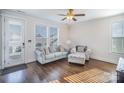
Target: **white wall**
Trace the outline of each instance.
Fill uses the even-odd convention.
[[[0,70],[2,67],[2,17],[0,15]]]
[[[92,57],[93,58],[109,62],[114,63],[116,64],[118,60],[118,59],[120,56],[124,56],[123,54],[116,54],[111,52],[111,23],[116,21],[123,20],[124,20],[124,15],[118,15],[120,16],[115,16],[106,18],[98,19],[88,21],[75,24],[70,27],[69,36],[69,37],[72,41],[72,46],[78,45],[83,44],[81,45],[86,45],[90,48],[91,48],[93,52]]]
[[[32,62],[35,61],[34,53],[35,47],[35,25],[38,24],[43,24],[47,26],[55,26],[59,28],[60,30],[60,44],[65,45],[65,43],[68,38],[67,33],[68,33],[68,29],[66,25],[60,24],[56,22],[43,19],[38,19],[40,18],[33,17],[26,15],[18,14],[13,12],[5,11],[3,12],[3,16],[11,17],[15,18],[19,18],[25,20],[26,24],[25,39],[25,59],[26,63]],[[32,40],[32,42],[30,43],[28,43],[28,40]]]
[[[12,12],[6,12],[5,11],[4,16],[11,16],[9,17],[24,19],[26,22],[26,29],[25,40],[26,46],[25,51],[25,58],[27,63],[30,62],[35,61],[34,55],[35,45],[35,24],[43,24],[49,26],[56,26],[60,28],[60,44],[66,46],[66,42],[69,38],[72,42],[72,46],[78,45],[83,44],[81,45],[86,45],[90,48],[91,48],[93,52],[92,57],[93,58],[101,60],[106,61],[113,63],[117,63],[118,58],[124,55],[116,54],[112,53],[111,50],[111,23],[115,21],[124,20],[124,15],[122,15],[111,17],[99,19],[92,20],[79,23],[72,25],[69,27],[66,25],[60,24],[56,22],[43,19],[41,19],[34,17],[23,15]],[[32,42],[30,43],[28,43],[28,40],[32,40]]]
[[[59,24],[54,22],[44,20],[40,20],[35,18],[28,18],[27,25],[27,29],[26,34],[27,36],[26,37],[27,39],[25,40],[32,40],[32,41],[31,45],[30,43],[27,43],[27,48],[26,46],[27,50],[26,48],[27,52],[26,51],[27,55],[26,53],[26,58],[28,61],[26,62],[30,62],[35,61],[34,55],[32,54],[34,54],[35,46],[35,28],[34,28],[36,24],[43,24],[49,26],[54,26],[59,27],[60,33],[59,32],[60,36],[60,44],[64,45],[64,41],[65,43],[68,37],[67,36],[68,30],[66,26],[64,25]]]

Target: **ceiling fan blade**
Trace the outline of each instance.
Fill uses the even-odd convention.
[[[77,19],[75,18],[71,18],[74,20],[72,21],[77,21]]]
[[[85,16],[85,14],[74,14],[74,16]]]
[[[66,17],[61,20],[63,21],[68,18],[66,18]]]
[[[57,14],[60,16],[67,16],[64,14]]]

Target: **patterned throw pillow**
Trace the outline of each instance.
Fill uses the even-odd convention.
[[[56,52],[60,52],[60,45],[56,47]]]
[[[49,48],[50,47],[48,47],[44,49],[46,55],[48,55],[50,53]]]
[[[76,46],[76,51],[79,52],[85,52],[87,50],[87,46]]]
[[[56,46],[53,46],[49,47],[50,52],[52,53],[57,52]]]
[[[35,50],[41,51],[44,56],[45,54],[45,53],[44,49],[38,48]]]
[[[76,47],[72,48],[70,52],[72,53],[76,53],[76,48],[74,48]]]
[[[64,52],[65,51],[63,47],[61,45],[60,47],[60,52]]]

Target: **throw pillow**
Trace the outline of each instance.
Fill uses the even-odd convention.
[[[52,53],[57,52],[56,47],[54,46],[50,46],[52,47],[49,47],[50,52]]]
[[[85,52],[87,50],[87,46],[76,46],[76,51],[79,52]]]
[[[56,52],[60,52],[60,45],[58,46],[56,46]]]
[[[61,45],[60,47],[60,52],[64,52],[65,51],[63,47]]]
[[[70,52],[72,53],[76,53],[76,48],[72,48]]]
[[[44,49],[38,48],[35,50],[41,51],[42,54],[45,55],[45,53]]]
[[[48,47],[44,49],[46,55],[48,55],[50,53],[49,48],[50,47]]]

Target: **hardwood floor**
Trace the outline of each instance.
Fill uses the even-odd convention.
[[[116,82],[117,80],[116,73],[115,68],[116,70],[116,65],[93,59],[91,59],[88,63],[87,61],[85,66],[76,64],[69,64],[67,61],[67,59],[62,59],[64,60],[59,60],[55,62],[52,62],[47,64],[41,65],[40,63],[36,62],[31,63],[13,67],[5,69],[4,71],[3,69],[3,73],[0,77],[0,82],[3,83],[11,83],[9,82],[14,83],[47,83],[54,80],[58,80],[63,83],[67,83],[66,82],[63,78],[66,76],[73,75],[73,74],[88,70],[94,68],[98,68],[107,72],[111,73],[111,81],[109,82]]]

